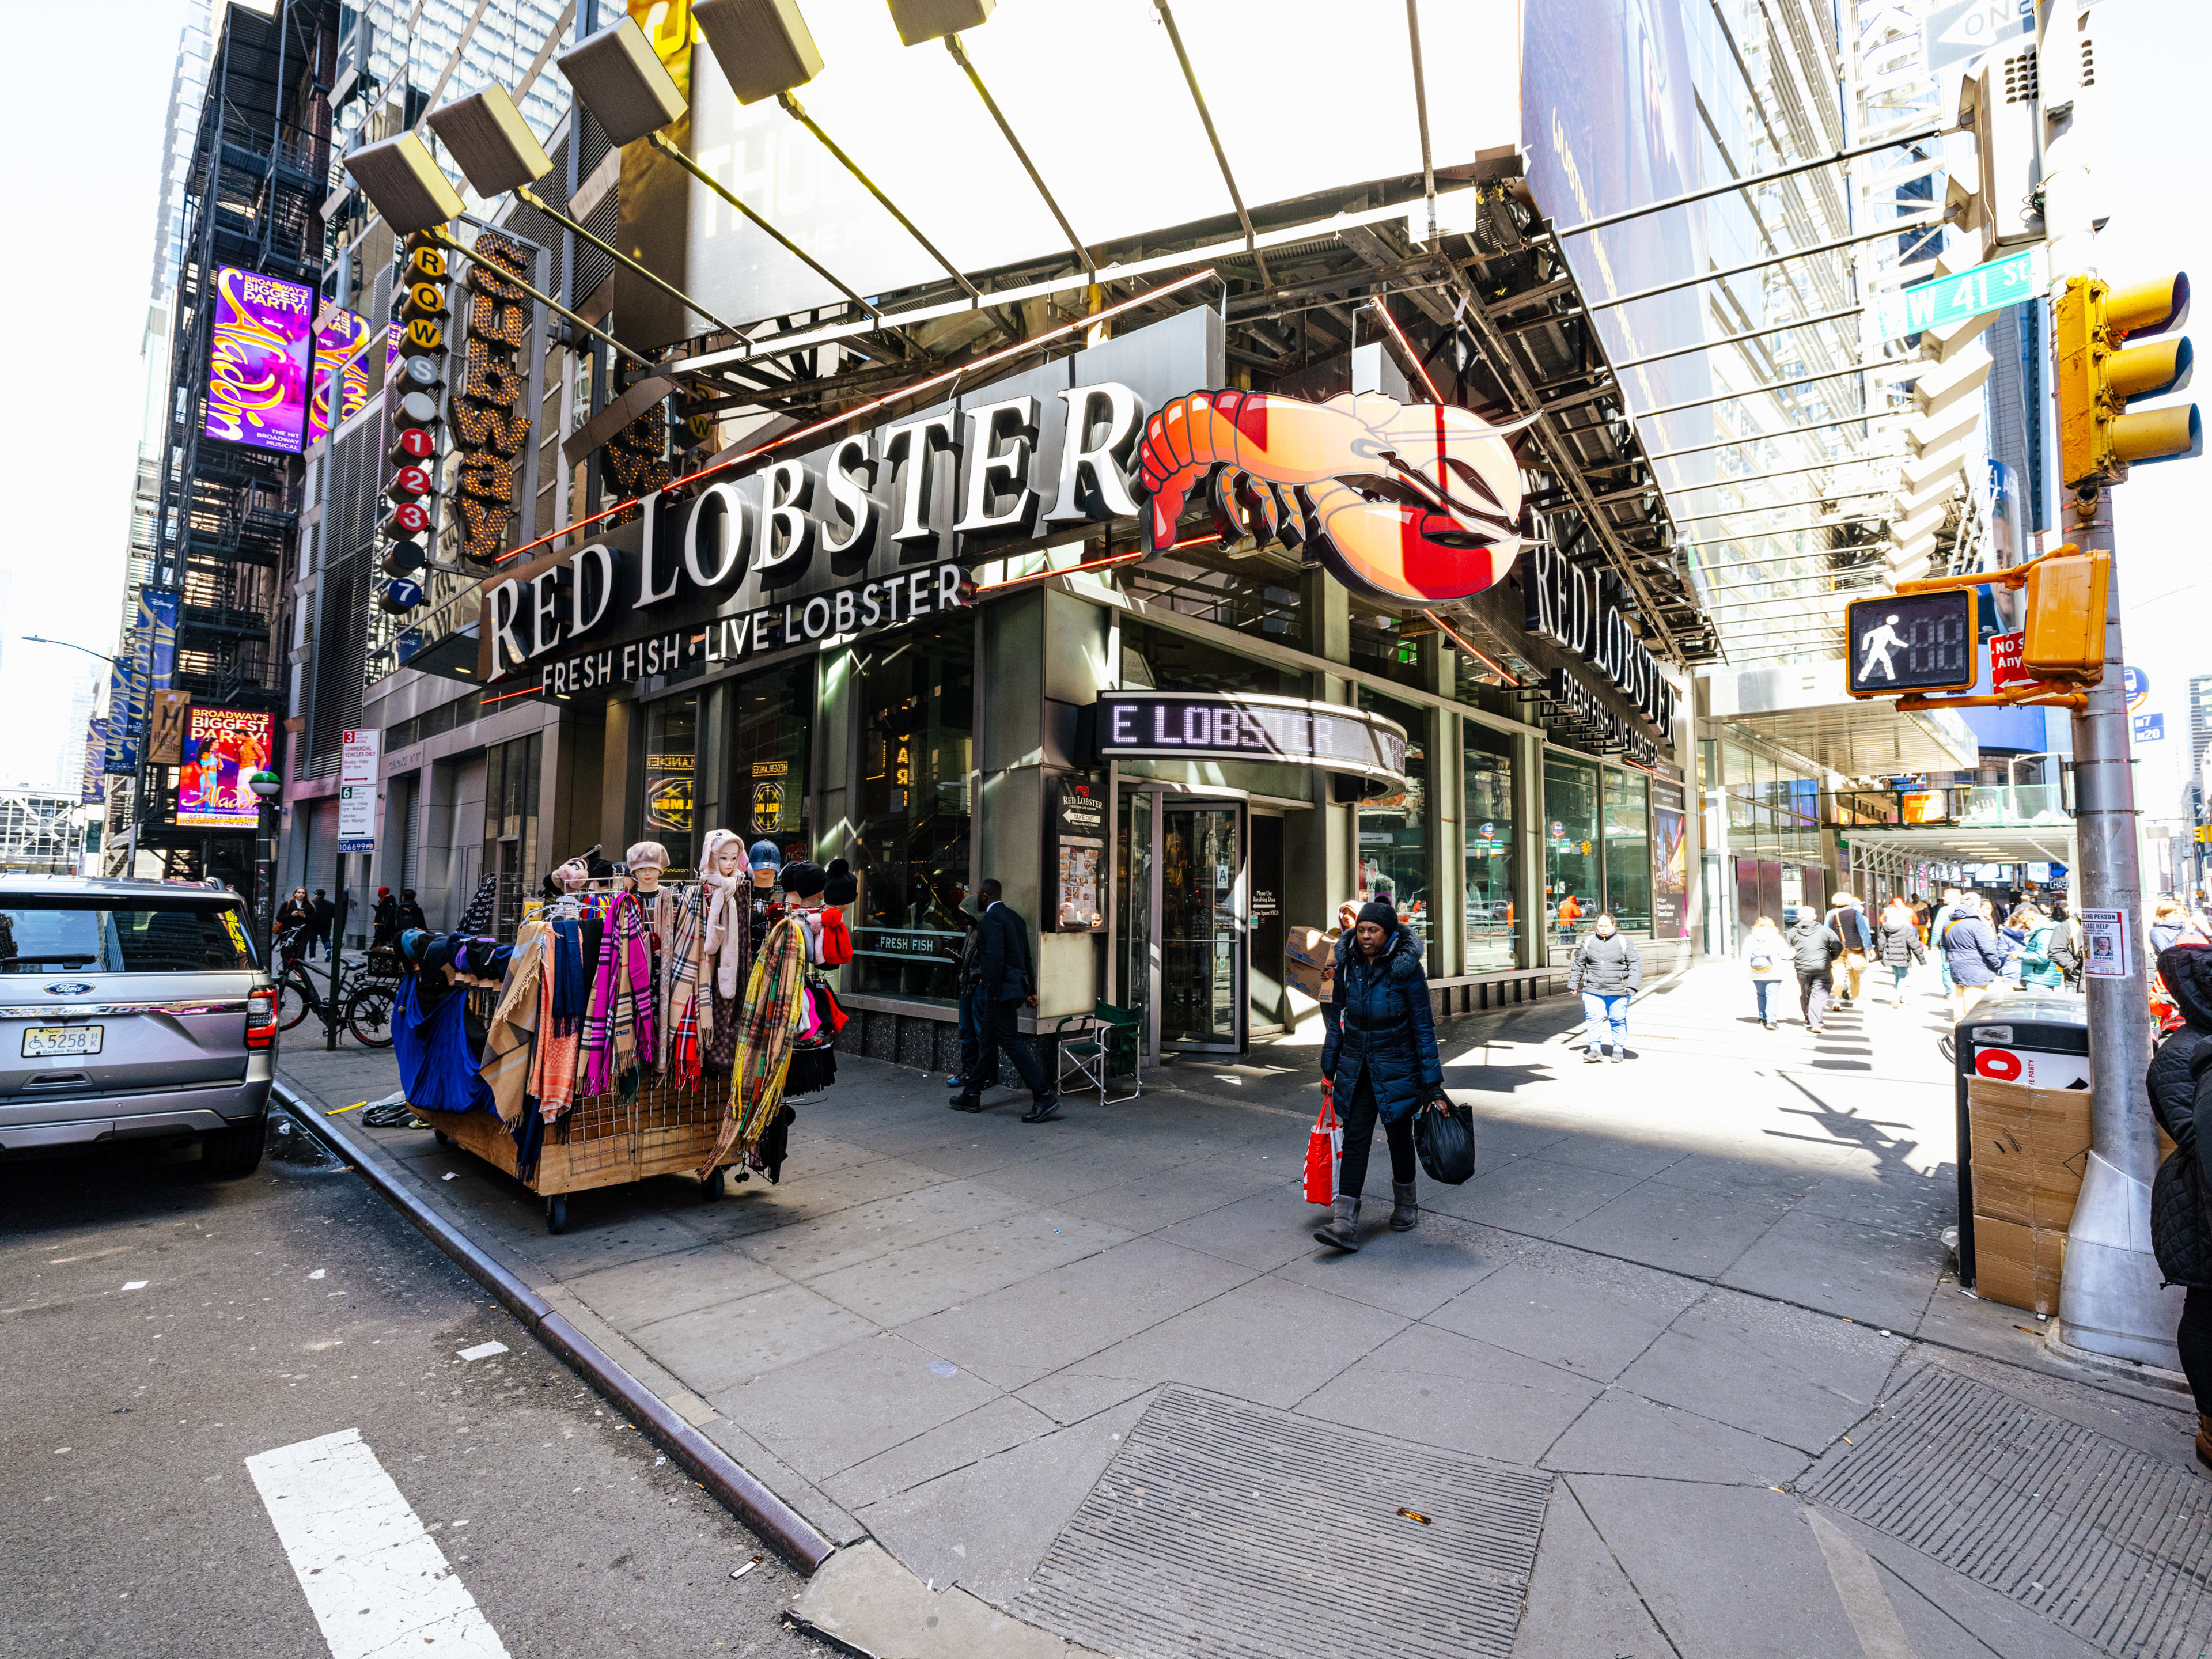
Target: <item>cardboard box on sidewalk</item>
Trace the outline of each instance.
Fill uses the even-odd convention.
[[[1977,1295],[1982,1298],[2049,1316],[2057,1312],[2066,1233],[2060,1229],[2027,1227],[1977,1212],[1974,1220]]]
[[[1968,1091],[1974,1212],[2027,1228],[2065,1230],[2076,1204],[2092,1140],[2088,1090],[2046,1089],[1978,1077],[1970,1081]]]
[[[1322,975],[1333,963],[1334,948],[1340,930],[1324,930],[1310,927],[1292,927],[1288,930],[1285,968],[1286,983],[1316,1002],[1328,1001],[1330,989]]]

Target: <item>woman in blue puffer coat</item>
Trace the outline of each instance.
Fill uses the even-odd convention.
[[[1382,1121],[1391,1155],[1394,1201],[1391,1230],[1405,1231],[1418,1224],[1413,1115],[1422,1104],[1443,1093],[1443,1080],[1420,941],[1401,927],[1392,904],[1371,901],[1358,911],[1355,927],[1338,940],[1334,952],[1334,998],[1322,1008],[1327,1028],[1320,1069],[1334,1085],[1343,1123],[1344,1144],[1331,1219],[1314,1235],[1322,1243],[1348,1252],[1359,1249],[1360,1195],[1376,1121]]]

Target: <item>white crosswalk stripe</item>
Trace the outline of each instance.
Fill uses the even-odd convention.
[[[505,1659],[507,1652],[433,1539],[356,1428],[257,1454],[245,1461],[334,1659],[365,1659],[397,1651],[428,1652],[436,1659]]]

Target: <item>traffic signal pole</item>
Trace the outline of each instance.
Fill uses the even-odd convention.
[[[2145,929],[2130,726],[2124,680],[2119,572],[2110,487],[2086,487],[2066,502],[2067,538],[2085,550],[2113,553],[2107,592],[2105,672],[2073,717],[2078,866],[2074,875],[2075,914],[2117,909],[2126,939],[2124,975],[2085,972],[2091,1079],[2092,1149],[2068,1235],[2055,1341],[2089,1352],[2179,1370],[2175,1337],[2183,1294],[2162,1288],[2150,1236],[2150,1185],[2158,1159],[2145,1079],[2151,1052]],[[2094,165],[2097,115],[2087,100],[2069,103],[2074,118],[2045,125],[2044,206],[2055,301],[2069,277],[2097,273]],[[2039,93],[2043,112],[2079,98],[2080,24],[2075,0],[2042,0],[2038,8]]]
[[[2145,1079],[2152,1048],[2137,814],[2133,787],[2130,726],[2124,678],[2118,559],[2107,589],[2106,671],[2073,718],[2078,864],[2073,884],[2075,916],[2094,910],[2118,911],[2127,945],[2124,976],[2085,975],[2091,1079],[2092,1150],[2069,1231],[2061,1287],[2057,1340],[2074,1348],[2179,1370],[2175,1335],[2183,1298],[2179,1289],[2163,1289],[2150,1238],[2150,1187],[2159,1159]],[[2069,507],[2076,521],[2072,537],[2085,550],[2115,550],[2110,488],[2077,497]]]

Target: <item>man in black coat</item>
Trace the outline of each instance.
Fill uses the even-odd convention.
[[[307,943],[310,948],[318,942],[325,945],[327,954],[335,954],[331,946],[336,905],[328,898],[325,890],[317,889],[312,900],[313,924]]]
[[[2146,1080],[2154,1115],[2177,1146],[2161,1164],[2153,1184],[2150,1221],[2155,1259],[2167,1282],[2185,1289],[2176,1345],[2199,1413],[2195,1452],[2199,1461],[2212,1468],[2212,1182],[2206,1178],[2212,1150],[2201,1126],[2212,1104],[2212,948],[2178,944],[2158,954],[2156,969],[2187,1024],[2162,1039],[2150,1063]]]
[[[1003,902],[1000,883],[988,878],[979,885],[978,895],[983,905],[979,957],[970,976],[979,1003],[980,1042],[977,1064],[964,1092],[951,1103],[954,1110],[981,1112],[981,1079],[997,1076],[998,1054],[1003,1048],[1033,1094],[1033,1104],[1022,1121],[1037,1123],[1054,1116],[1059,1105],[1058,1091],[1048,1085],[1036,1058],[1018,1032],[1018,1007],[1037,1006],[1034,966],[1025,922]]]

